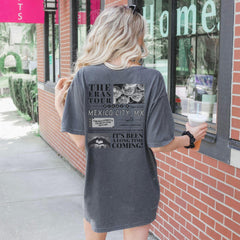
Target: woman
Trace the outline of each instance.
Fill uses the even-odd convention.
[[[114,6],[104,10],[96,20],[87,38],[83,53],[77,61],[75,74],[73,80],[61,79],[55,87],[55,106],[62,120],[62,131],[67,132],[79,148],[86,151],[87,162],[84,195],[84,224],[86,240],[101,240],[106,239],[107,232],[122,229],[124,234],[124,240],[146,240],[151,222],[155,219],[160,196],[156,162],[154,156],[155,152],[164,151],[168,152],[184,146],[190,146],[190,140],[199,140],[205,137],[207,127],[207,123],[193,129],[187,124],[187,129],[191,134],[178,137],[174,137],[174,124],[162,76],[158,71],[141,66],[140,62],[147,54],[147,50],[143,40],[146,29],[146,22],[133,5],[129,7],[123,6]]]

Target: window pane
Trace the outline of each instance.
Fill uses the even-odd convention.
[[[164,78],[165,83],[167,88],[168,84],[168,32],[169,14],[168,7],[169,5],[168,0],[162,0],[158,1],[154,0],[145,0],[143,6],[143,16],[147,21],[148,27],[148,31],[145,38],[145,42],[149,51],[149,56],[145,59],[144,64],[146,66],[157,70],[161,72]]]
[[[176,99],[175,97],[176,105],[175,112],[186,116],[190,113],[196,112],[207,116],[210,122],[216,123],[217,94],[217,90],[219,47],[219,24],[220,0],[179,0],[177,3],[177,25],[176,48]]]
[[[79,4],[78,19],[78,54],[80,54],[81,50],[86,39],[87,32],[86,19],[86,0],[79,0]]]

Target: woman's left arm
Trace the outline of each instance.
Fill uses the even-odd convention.
[[[62,122],[62,120],[64,109],[64,94],[68,87],[68,86],[64,84],[67,80],[66,78],[63,78],[59,80],[55,88],[55,108]],[[71,138],[76,145],[83,151],[85,151],[85,137],[84,135],[80,135],[68,133]]]

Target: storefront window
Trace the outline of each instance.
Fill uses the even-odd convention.
[[[87,15],[86,0],[79,0],[79,4],[78,19],[78,54],[80,54],[81,50],[82,47],[86,39],[87,34],[87,30],[86,19]]]
[[[47,47],[46,49],[45,56],[46,69],[45,70],[45,75],[46,80],[51,82],[55,82],[58,80],[59,76],[59,60],[60,62],[59,53],[59,25],[57,20],[56,22],[56,17],[58,17],[58,14],[45,12],[45,17],[45,43]]]
[[[99,15],[100,11],[100,7],[101,1],[99,0],[93,0],[89,1],[83,0],[79,0],[78,5],[79,3],[78,18],[78,54],[80,54],[81,50],[86,39],[88,30],[90,29],[94,22],[97,16]]]
[[[219,47],[220,11],[220,0],[180,0],[176,1],[176,6],[175,13],[169,10],[170,3],[166,0],[146,0],[143,4],[143,15],[147,21],[148,25],[148,33],[145,39],[149,51],[149,55],[145,61],[145,66],[158,70],[162,73],[167,89],[171,83],[175,88],[175,94],[169,97],[174,99],[175,105],[172,109],[174,113],[186,116],[191,113],[196,112],[207,116],[209,122],[216,123],[217,99]],[[172,24],[176,31],[176,35],[174,40],[174,44],[176,49],[175,59],[169,56],[169,37],[172,33],[170,32],[169,21],[172,14],[176,14],[176,21]],[[171,59],[174,59],[176,67],[175,72],[175,77],[168,76],[169,72],[168,66]]]
[[[168,0],[163,0],[159,1],[153,0],[144,1],[143,14],[144,17],[147,21],[148,26],[148,30],[147,34],[145,38],[145,42],[148,48],[149,52],[148,56],[144,62],[146,67],[149,67],[157,70],[161,72],[164,78],[165,83],[167,88],[168,86],[168,55],[168,9],[169,5]]]
[[[209,122],[216,123],[217,95],[218,66],[219,52],[219,38],[220,16],[220,0],[181,0],[177,2],[177,19],[176,54],[176,98],[178,98],[181,105],[177,113],[187,116],[190,113],[196,112],[207,116]]]

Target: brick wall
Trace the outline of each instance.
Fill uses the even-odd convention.
[[[184,148],[170,153],[160,153],[156,154],[161,195],[156,219],[151,226],[151,231],[162,240],[179,240],[186,239],[193,240],[197,239],[208,240],[228,240],[240,240],[240,169],[238,169],[202,154]],[[63,156],[77,169],[81,172],[85,174],[85,155],[77,149],[66,133],[60,133],[60,120],[54,108],[54,95],[39,88],[40,133],[42,137],[58,152]],[[240,0],[236,1],[236,28],[234,44],[234,61],[233,84],[232,111],[232,120],[231,137],[239,141],[240,129],[239,125],[240,113],[240,94],[239,90],[240,82]],[[70,65],[70,11],[69,0],[60,0],[61,32],[61,38],[60,42],[61,50],[61,77],[68,76],[71,70]],[[38,77],[39,81],[44,81],[44,70],[43,25],[37,25],[38,61]],[[123,3],[127,5],[127,1],[122,1],[106,0],[106,6]]]
[[[240,1],[236,0],[235,11],[235,24],[234,45],[234,61],[233,74],[232,93],[232,109],[231,130],[231,138],[236,140],[240,140]]]
[[[240,239],[240,170],[207,156],[191,150],[182,149],[165,154],[161,153],[156,154],[159,177],[161,194],[158,212],[156,221],[152,224],[151,231],[163,240],[172,239],[201,239],[205,240],[212,239],[216,240],[235,239]]]
[[[61,0],[59,8],[60,8],[60,71],[61,77],[68,77],[71,73],[71,49],[70,45],[71,39],[71,18],[70,5],[70,1],[68,0]]]
[[[60,119],[54,107],[54,94],[39,89],[39,106],[40,112],[39,116],[40,128],[41,137],[51,145],[56,151],[70,162],[70,164],[80,171],[81,173],[85,174],[85,154],[78,149],[73,142],[69,137],[67,133],[60,133]]]
[[[44,25],[42,24],[36,24],[37,42],[37,73],[38,81],[43,82],[44,82]]]

